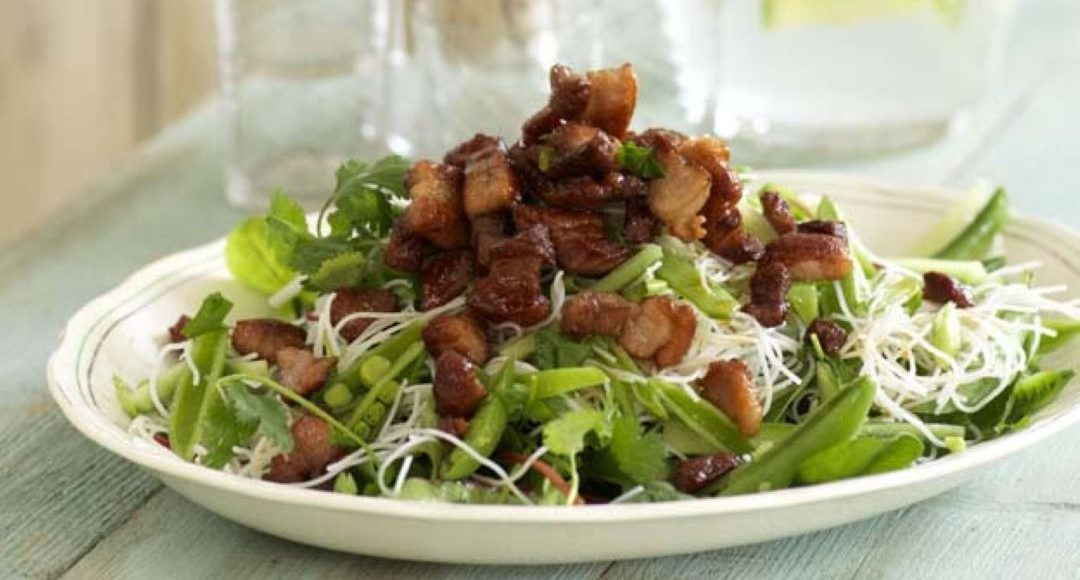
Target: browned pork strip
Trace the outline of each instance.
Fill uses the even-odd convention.
[[[619,343],[630,355],[640,359],[652,359],[661,368],[679,363],[689,349],[696,327],[696,319],[691,308],[664,296],[653,296],[642,301],[635,312],[627,321],[619,337]]]
[[[624,245],[607,239],[602,215],[596,212],[572,211],[558,208],[526,206],[515,207],[514,219],[519,229],[526,229],[539,224],[547,226],[555,249],[557,261],[560,267],[569,273],[586,276],[602,276],[619,265],[629,257],[631,251]]]
[[[731,453],[720,453],[709,455],[687,458],[677,462],[671,477],[672,484],[680,491],[687,493],[693,493],[697,492],[726,475],[741,465],[742,461],[738,455]]]
[[[784,323],[788,310],[787,296],[791,283],[791,277],[786,266],[778,262],[762,262],[757,267],[750,281],[751,303],[743,307],[744,311],[755,318],[762,325],[768,327],[778,326]]]
[[[184,328],[190,321],[190,317],[185,314],[181,314],[173,325],[168,328],[169,341],[172,343],[179,343],[188,340],[186,336],[182,333]]]
[[[567,298],[562,308],[560,326],[563,333],[575,339],[590,335],[599,335],[615,337],[620,336],[626,323],[637,310],[637,305],[617,294],[609,292],[600,292],[585,290]]]
[[[777,192],[768,190],[761,193],[760,198],[764,216],[775,232],[779,235],[783,235],[791,233],[796,230],[796,224],[795,219],[787,202]]]
[[[256,353],[260,359],[276,364],[278,351],[286,347],[303,348],[306,341],[306,331],[302,328],[280,320],[268,318],[238,320],[233,330],[231,337],[232,346],[241,356]]]
[[[704,227],[705,219],[700,213],[709,197],[712,185],[712,181],[707,171],[695,165],[688,163],[674,150],[657,150],[653,152],[664,169],[664,176],[649,182],[648,205],[653,214],[666,225],[673,236],[688,242],[700,239],[705,236],[706,231]]]
[[[842,279],[851,271],[852,263],[849,257],[845,240],[834,236],[814,233],[794,233],[774,239],[767,245],[763,261],[781,263],[787,267],[793,280],[803,281],[834,280]]]
[[[633,66],[628,63],[616,68],[589,71],[586,75],[590,86],[587,104],[579,119],[583,122],[599,128],[617,139],[621,139],[626,135],[636,106],[637,88],[637,80]]]
[[[923,290],[923,296],[927,301],[943,304],[951,301],[959,308],[969,308],[974,306],[974,300],[970,290],[948,275],[940,272],[933,271],[923,274],[924,285]]]
[[[575,73],[566,65],[556,64],[551,69],[549,75],[550,95],[548,103],[522,125],[522,140],[527,146],[537,143],[543,135],[549,134],[553,130],[564,120],[576,119],[582,114],[590,100],[591,87],[589,79],[584,75]]]
[[[383,257],[384,263],[389,267],[408,272],[415,272],[419,270],[422,264],[425,244],[423,238],[407,232],[404,227],[402,221],[398,221],[394,225],[388,238],[387,245]]]
[[[468,286],[472,273],[473,256],[469,250],[452,250],[438,253],[425,258],[420,274],[421,286],[421,299],[420,304],[422,310],[429,310],[445,304],[463,293]]]
[[[830,356],[837,356],[845,343],[847,338],[847,331],[834,322],[821,318],[817,318],[807,327],[806,334],[807,341],[812,336],[816,336],[823,352]]]
[[[464,177],[464,187],[462,196],[465,212],[470,218],[481,215],[508,209],[521,198],[521,190],[518,178],[512,168],[508,157],[500,142],[499,146],[480,150],[472,155],[465,164]]]
[[[471,225],[472,243],[475,253],[476,263],[483,272],[490,266],[490,250],[493,246],[506,238],[507,212],[496,212],[473,217],[470,221]]]
[[[556,180],[569,177],[589,175],[601,178],[606,174],[619,168],[614,158],[619,146],[619,142],[603,131],[595,127],[578,123],[568,123],[555,128],[552,132],[548,145],[553,153],[549,166],[541,169],[546,178]]]
[[[473,292],[469,295],[467,303],[470,309],[484,319],[494,324],[510,322],[523,326],[531,326],[544,320],[551,312],[550,299],[541,293],[540,281],[541,259],[533,256],[493,259],[488,275],[476,282]]]
[[[298,394],[305,397],[323,387],[330,373],[337,363],[337,357],[315,357],[311,351],[305,348],[298,348],[288,347],[277,351],[277,362],[281,375],[281,382]]]
[[[453,351],[446,351],[437,358],[433,388],[433,394],[439,415],[469,418],[486,396],[487,391],[477,376],[472,362],[460,353]]]
[[[477,133],[474,137],[460,144],[446,153],[444,157],[444,164],[453,165],[463,169],[471,157],[479,152],[491,149],[499,149],[503,148],[503,143],[500,138]]]
[[[330,308],[330,320],[335,327],[346,317],[352,314],[360,312],[394,312],[398,310],[397,298],[389,289],[342,289],[337,291]],[[348,343],[353,341],[375,320],[370,318],[358,318],[345,323],[340,330],[340,334]]]
[[[757,433],[761,424],[763,413],[752,385],[750,371],[744,362],[734,359],[714,362],[710,365],[707,373],[701,380],[699,385],[702,396],[735,421],[743,435],[749,437]]]
[[[443,314],[430,321],[422,332],[422,337],[429,354],[436,359],[444,352],[453,351],[463,355],[475,364],[482,365],[489,359],[490,352],[484,327],[477,319],[468,314]]]
[[[623,228],[623,234],[627,241],[634,244],[646,243],[652,240],[658,235],[660,222],[654,217],[649,209],[647,199],[640,196],[626,200]]]
[[[847,234],[846,227],[844,222],[820,220],[811,220],[798,224],[797,228],[798,232],[803,233],[823,234],[839,238],[845,240],[847,239]]]
[[[305,413],[296,419],[291,427],[294,448],[289,453],[276,456],[272,459],[270,469],[263,479],[283,483],[297,483],[321,475],[328,464],[340,458],[343,454],[343,450],[332,443],[330,427],[320,418]]]
[[[438,248],[443,249],[459,248],[467,245],[469,241],[468,225],[462,205],[461,194],[461,170],[454,166],[441,164],[426,160],[420,160],[414,164],[408,175],[407,186],[412,202],[399,219],[406,232],[422,237]]]

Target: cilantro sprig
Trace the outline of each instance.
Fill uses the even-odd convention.
[[[652,148],[645,146],[640,146],[633,142],[627,141],[620,145],[616,153],[615,159],[618,164],[638,177],[644,179],[651,179],[664,177],[665,173],[664,167],[657,158]]]

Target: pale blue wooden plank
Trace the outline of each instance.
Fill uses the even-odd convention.
[[[222,519],[190,503],[171,491],[163,490],[134,515],[131,520],[73,567],[65,577],[70,579],[183,578],[189,579],[250,578],[276,577],[302,579],[363,578],[471,578],[496,580],[510,577],[528,579],[565,579],[597,578],[606,567],[607,563],[543,567],[481,567],[431,564],[380,559],[326,551],[267,536]],[[399,538],[404,543],[410,538]]]

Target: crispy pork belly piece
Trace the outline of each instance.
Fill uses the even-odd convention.
[[[799,233],[820,234],[827,235],[847,240],[847,231],[845,222],[820,220],[811,220],[797,224],[797,230]]]
[[[415,163],[409,173],[407,180],[407,186],[412,202],[399,219],[406,232],[422,237],[436,247],[442,249],[452,249],[466,246],[469,242],[468,222],[466,221],[461,198],[461,171],[454,166],[441,164],[426,160],[420,160]]]
[[[510,322],[525,327],[534,325],[545,319],[551,312],[550,300],[541,293],[540,278],[542,260],[534,256],[527,256],[518,258],[505,258],[493,259],[487,276],[477,281],[473,290],[468,299],[468,307],[486,321],[496,324]]]
[[[481,215],[508,209],[521,198],[521,190],[518,178],[511,166],[509,158],[503,148],[501,146],[481,150],[471,156],[465,164],[464,177],[464,187],[462,196],[465,212],[470,218]]]
[[[190,317],[185,314],[181,314],[174,324],[168,328],[169,341],[172,343],[179,343],[188,340],[186,336],[183,333],[183,329],[190,321]]]
[[[686,135],[674,130],[652,127],[640,133],[633,133],[627,136],[626,140],[631,141],[640,146],[652,148],[655,151],[672,151],[677,150],[678,146],[688,139]]]
[[[714,454],[687,458],[678,461],[672,474],[671,479],[672,484],[680,491],[691,494],[699,491],[723,477],[741,465],[742,461],[737,454],[725,452]]]
[[[710,364],[708,371],[699,384],[701,395],[735,421],[744,436],[750,437],[756,434],[760,428],[763,412],[752,385],[750,371],[746,364],[739,360],[723,360]]]
[[[420,274],[421,288],[421,310],[429,310],[445,304],[463,293],[469,284],[472,274],[473,254],[467,250],[452,250],[438,253],[425,258]]]
[[[302,328],[280,320],[268,318],[242,320],[237,322],[232,332],[231,341],[233,348],[241,355],[256,353],[258,357],[275,365],[277,361],[276,355],[278,351],[286,347],[303,348],[306,341],[306,331]]]
[[[774,191],[763,191],[760,196],[764,216],[775,232],[779,235],[783,235],[791,233],[796,230],[796,224],[795,219],[788,204],[779,194]]]
[[[816,336],[823,352],[829,356],[837,356],[847,339],[847,331],[836,323],[832,321],[821,318],[817,318],[808,326],[805,335],[806,340],[809,340],[811,336]]]
[[[399,309],[396,296],[389,289],[342,289],[337,291],[330,307],[330,321],[336,327],[345,317],[358,312],[394,312]],[[348,343],[353,341],[375,320],[370,318],[357,318],[344,324],[339,333]]]
[[[752,316],[763,326],[770,327],[778,326],[784,323],[788,312],[787,296],[790,289],[791,281],[790,273],[784,264],[776,262],[761,262],[757,267],[750,281],[751,302],[743,307],[743,311]]]
[[[394,225],[388,238],[386,249],[383,255],[383,261],[389,267],[408,272],[414,272],[419,271],[423,260],[425,244],[423,238],[406,231],[401,221],[397,221]]]
[[[949,275],[940,272],[932,271],[923,275],[924,286],[923,291],[923,297],[928,301],[940,304],[952,302],[959,308],[969,308],[975,305],[971,291]]]
[[[689,242],[703,238],[706,233],[704,226],[706,218],[699,214],[709,198],[712,185],[712,181],[707,171],[695,165],[688,163],[674,151],[654,150],[656,158],[664,168],[665,175],[649,182],[648,205],[653,214],[667,226],[672,235],[684,241]]]
[[[572,211],[558,208],[526,206],[515,207],[514,219],[519,229],[524,229],[540,224],[547,226],[555,249],[557,261],[560,267],[569,273],[586,276],[600,276],[615,268],[629,257],[631,251],[624,245],[607,239],[602,215],[596,212],[582,211]]]
[[[556,251],[550,236],[549,229],[542,223],[535,223],[518,231],[515,235],[492,245],[489,250],[490,257],[492,261],[503,259],[534,258],[538,260],[541,267],[547,267],[554,266],[556,262]]]
[[[504,212],[496,212],[473,217],[470,221],[471,225],[472,245],[475,252],[476,263],[482,271],[486,271],[490,264],[490,251],[493,246],[507,237],[506,230],[508,214]]]
[[[499,138],[478,133],[472,138],[460,144],[445,154],[444,159],[445,164],[454,166],[464,169],[470,158],[479,153],[487,150],[504,148],[503,141]]]
[[[623,233],[626,240],[634,245],[648,242],[657,237],[660,223],[652,214],[649,208],[647,198],[637,197],[626,200],[624,216]]]
[[[626,323],[637,310],[637,305],[615,293],[584,290],[567,298],[563,305],[560,326],[562,332],[568,336],[578,338],[590,335],[600,335],[618,338],[621,334]]]
[[[781,263],[787,267],[793,280],[801,281],[838,280],[843,278],[851,271],[852,263],[849,257],[845,240],[831,235],[811,233],[793,233],[775,239],[767,245],[763,261]]]
[[[616,68],[589,71],[586,75],[590,85],[588,101],[580,118],[582,122],[599,128],[617,139],[621,139],[626,135],[636,106],[637,88],[637,79],[633,66],[628,63]]]
[[[322,419],[306,413],[295,420],[291,427],[294,444],[291,453],[275,456],[271,461],[270,470],[262,477],[267,480],[282,483],[297,483],[323,474],[326,466],[343,455],[343,450],[332,443],[331,429]]]
[[[327,379],[337,363],[337,357],[315,357],[311,351],[305,348],[298,348],[288,347],[277,351],[277,362],[281,375],[281,383],[300,395],[306,397],[323,387]]]
[[[485,330],[483,324],[470,314],[443,314],[431,320],[423,330],[422,336],[427,352],[437,360],[442,353],[452,351],[459,353],[475,364],[480,365],[484,364],[490,358],[490,351]]]
[[[711,179],[710,196],[718,201],[734,206],[739,200],[742,194],[741,183],[735,173],[728,164],[729,151],[726,143],[714,137],[703,136],[684,140],[678,144],[677,150],[679,155],[689,163],[706,171]]]
[[[566,65],[556,64],[550,69],[549,82],[551,93],[547,104],[522,125],[522,140],[527,146],[537,143],[543,135],[549,134],[564,120],[570,120],[579,118],[590,101],[591,84],[587,76],[575,73]]]
[[[557,180],[571,177],[589,175],[601,178],[608,173],[619,169],[615,157],[620,143],[603,131],[595,127],[578,123],[567,123],[554,129],[548,142],[554,153],[550,166],[542,171],[548,179]]]
[[[631,355],[640,359],[652,359],[661,368],[678,364],[688,351],[697,326],[696,318],[691,307],[663,296],[653,296],[642,301],[633,316],[627,321],[619,338],[620,345]]]
[[[473,363],[462,354],[451,350],[441,354],[437,360],[433,385],[433,393],[438,413],[443,416],[460,417],[466,418],[471,416],[479,405],[487,395],[487,390],[477,376]]]

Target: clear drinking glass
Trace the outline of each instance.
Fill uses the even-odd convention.
[[[693,71],[716,88],[704,106],[714,111],[702,119],[702,127],[734,142],[741,156],[754,163],[802,161],[867,155],[908,148],[931,142],[946,134],[953,122],[980,97],[1000,61],[1012,5],[1006,0],[692,0],[703,11],[711,12],[716,28],[711,38],[699,39],[694,49],[713,58],[685,57]],[[668,20],[688,18],[668,8]]]
[[[333,188],[334,170],[345,159],[356,155],[373,156],[383,152],[379,126],[388,22],[388,0],[216,0],[221,88],[226,137],[225,156],[227,199],[235,206],[259,209],[268,203],[271,190],[280,187],[309,207],[319,204]]]
[[[391,115],[391,148],[405,156],[441,156],[444,151],[479,132],[511,138],[520,132],[520,124],[546,102],[548,93],[547,72],[554,63],[563,62],[580,69],[596,67],[601,59],[599,41],[595,31],[598,4],[565,0],[415,0],[405,4],[402,17],[406,24],[405,52],[410,66],[397,68],[394,77],[396,97]]]

